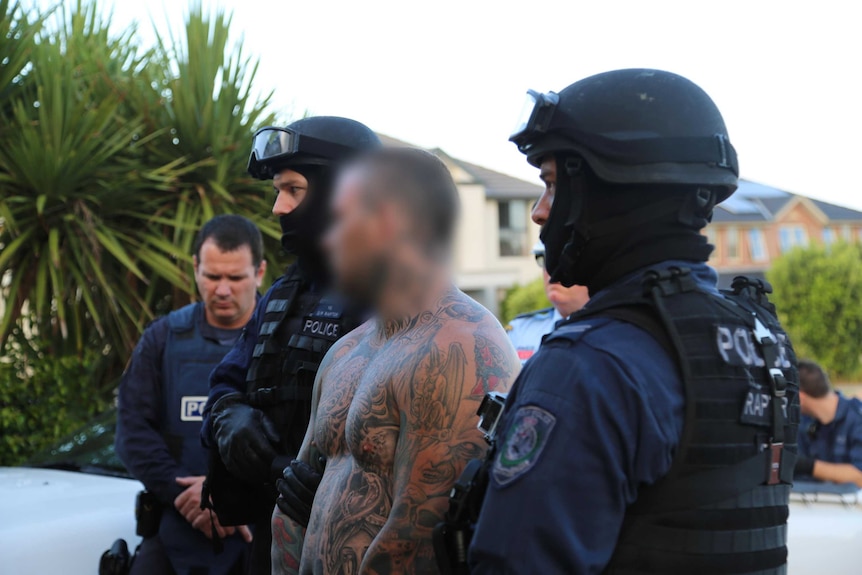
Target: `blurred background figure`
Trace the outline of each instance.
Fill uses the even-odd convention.
[[[199,444],[202,409],[207,398],[209,374],[233,345],[254,312],[257,294],[266,269],[261,233],[251,221],[237,215],[222,215],[207,222],[199,232],[194,245],[194,274],[201,301],[187,305],[153,322],[143,333],[120,383],[116,443],[117,453],[131,473],[145,485],[147,491],[139,496],[139,533],[144,538],[132,567],[132,574],[175,573],[179,575],[202,573],[213,575],[241,572],[251,534],[247,527],[222,527],[216,514],[201,509],[201,491],[207,468],[207,450]],[[211,540],[214,531],[224,541],[224,551],[216,556]]]
[[[798,434],[799,456],[795,469],[796,478],[812,477],[818,480],[840,483],[853,483],[862,488],[862,402],[857,398],[848,398],[833,388],[830,379],[821,366],[811,360],[801,360],[798,365],[800,382],[800,407],[802,414]]]
[[[554,328],[557,322],[567,317],[584,306],[590,298],[586,287],[578,285],[566,287],[558,282],[550,282],[550,276],[545,267],[545,249],[543,243],[539,242],[532,249],[537,263],[542,270],[544,287],[547,298],[552,303],[552,307],[542,309],[518,315],[506,326],[506,330],[517,352],[519,358],[523,364],[538,351],[543,336],[551,332]]]

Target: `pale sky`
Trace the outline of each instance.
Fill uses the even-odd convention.
[[[242,0],[203,1],[206,8],[219,5],[233,12],[232,33],[247,53],[261,58],[257,86],[261,92],[275,90],[275,103],[283,109],[355,118],[377,131],[425,147],[438,147],[455,157],[536,182],[537,173],[507,140],[528,89],[558,91],[582,77],[616,68],[645,67],[665,69],[688,77],[708,92],[722,110],[732,141],[739,154],[742,178],[862,210],[862,187],[857,169],[862,163],[862,81],[860,77],[862,37],[856,3],[834,0],[811,2],[759,0],[691,1],[610,1],[556,0],[547,2],[463,0],[408,1]],[[159,27],[180,28],[188,5],[182,0],[113,0],[116,29],[138,20],[143,41],[150,37],[151,16]],[[108,8],[112,0],[99,0]]]

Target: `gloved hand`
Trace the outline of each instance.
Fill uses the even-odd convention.
[[[280,510],[298,524],[304,527],[308,527],[314,496],[322,478],[322,473],[317,472],[307,463],[298,460],[294,460],[284,469],[283,478],[278,480],[276,485],[279,495],[276,503]]]
[[[264,483],[270,480],[269,473],[271,463],[276,457],[275,445],[279,443],[279,435],[272,422],[260,411],[248,405],[240,394],[230,394],[219,399],[212,407],[213,429],[219,453],[227,469],[235,476],[251,483]]]

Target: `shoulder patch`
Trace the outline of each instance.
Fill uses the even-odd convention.
[[[497,452],[492,469],[493,477],[501,487],[508,485],[531,470],[535,465],[548,442],[551,433],[554,427],[556,419],[553,414],[537,406],[526,406],[518,409],[513,418],[511,426]]]

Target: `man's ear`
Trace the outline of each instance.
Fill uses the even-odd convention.
[[[381,202],[378,209],[377,215],[379,228],[384,242],[388,244],[402,241],[405,228],[407,224],[407,218],[400,206],[393,202]]]
[[[267,265],[266,260],[261,260],[260,264],[256,272],[256,285],[259,289],[262,285],[263,279],[266,271]]]
[[[199,264],[198,259],[196,255],[193,255],[193,269],[196,276],[199,270]]]

